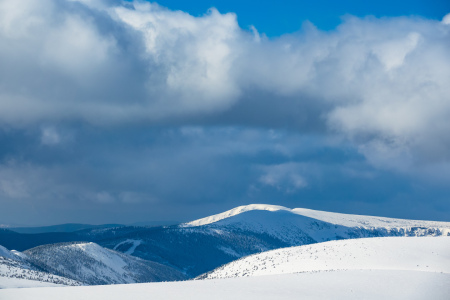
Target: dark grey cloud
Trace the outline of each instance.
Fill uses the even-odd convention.
[[[8,147],[3,147],[0,169],[0,194],[2,205],[1,217],[4,222],[15,223],[108,222],[129,222],[167,219],[184,221],[237,205],[260,202],[359,213],[377,213],[391,216],[445,219],[445,204],[442,199],[449,189],[440,186],[432,187],[422,182],[377,169],[369,165],[361,154],[352,146],[336,139],[319,135],[307,135],[289,131],[235,127],[169,127],[155,128],[141,127],[106,129],[81,128],[75,125],[74,128],[63,128],[58,132],[70,132],[69,138],[59,143],[42,143],[42,129],[36,129],[34,133],[3,133],[1,141],[8,141]],[[416,210],[423,200],[429,190],[434,194],[426,209]],[[416,205],[404,206],[407,198]]]
[[[248,31],[240,29],[234,14],[221,14],[214,9],[198,17],[145,2],[28,0],[20,2],[5,0],[0,3],[0,182],[1,218],[10,223],[39,223],[43,216],[50,222],[131,222],[158,218],[186,220],[236,205],[254,202],[267,202],[286,205],[405,217],[424,217],[444,219],[450,208],[446,202],[450,177],[449,151],[450,75],[450,27],[447,16],[442,22],[414,17],[385,18],[381,19],[346,17],[335,31],[321,32],[308,23],[297,33],[269,39],[255,29]]]

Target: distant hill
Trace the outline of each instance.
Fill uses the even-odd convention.
[[[32,227],[11,227],[7,229],[19,233],[24,233],[33,234],[40,233],[61,232],[72,232],[85,229],[104,228],[121,227],[126,226],[121,224],[112,224],[92,225],[86,224],[70,223],[65,224],[55,225],[50,226]]]
[[[52,274],[44,271],[39,267],[30,262],[27,256],[19,252],[11,251],[0,245],[0,288],[17,287],[28,287],[62,285],[68,285],[72,286],[81,285],[81,282]]]
[[[50,233],[26,234],[17,233],[17,232],[6,229],[0,228],[0,244],[9,249],[21,251],[35,247],[41,245],[54,243],[76,241],[81,239],[78,234],[64,232]]]
[[[40,246],[24,252],[29,261],[50,273],[55,274],[91,285],[150,282],[157,281],[173,281],[187,279],[184,274],[170,267],[142,259],[104,248],[94,243],[86,242],[73,242]]]

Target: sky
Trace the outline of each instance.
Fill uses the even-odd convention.
[[[446,1],[262,1],[258,2],[206,0],[192,2],[169,0],[160,2],[83,0],[0,0],[0,224],[21,225],[45,225],[67,223],[130,223],[148,221],[188,221],[224,211],[240,205],[262,203],[348,213],[414,219],[450,221],[450,3]]]

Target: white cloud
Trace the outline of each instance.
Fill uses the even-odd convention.
[[[234,127],[235,116],[247,118],[250,126],[252,117],[268,109],[267,127],[288,122],[286,112],[316,119],[324,123],[330,131],[350,138],[370,160],[381,166],[392,163],[377,158],[384,153],[403,153],[403,149],[413,157],[412,162],[449,159],[450,140],[447,133],[450,128],[450,84],[450,39],[449,14],[441,22],[412,17],[388,18],[346,18],[336,30],[324,33],[311,26],[295,34],[269,39],[252,27],[250,33],[239,28],[235,14],[222,14],[213,9],[198,18],[181,11],[172,11],[149,2],[133,2],[129,3],[86,0],[81,1],[27,0],[21,1],[5,0],[0,3],[0,64],[4,66],[0,72],[0,121],[9,126],[25,126],[71,120],[105,125],[147,121],[167,121],[230,111],[229,119],[219,121]],[[253,105],[252,109],[238,111],[245,100]],[[270,108],[282,106],[283,110],[271,112]]]
[[[42,176],[42,169],[28,164],[12,160],[0,165],[0,196],[2,201],[13,201],[36,197],[42,191],[42,187],[36,182],[44,183],[50,179],[46,176]]]
[[[96,193],[94,198],[95,200],[96,201],[103,204],[108,204],[113,203],[115,202],[115,198],[109,193],[105,191],[100,192]]]
[[[421,36],[415,32],[411,32],[403,39],[396,39],[392,41],[387,41],[375,46],[373,51],[384,66],[387,71],[399,67],[403,64],[407,54],[414,50],[416,48]]]
[[[163,84],[167,87],[167,95],[172,99],[180,99],[173,103],[160,103],[160,109],[178,110],[184,113],[194,110],[207,111],[229,106],[236,99],[239,94],[237,83],[233,79],[231,70],[236,54],[237,41],[241,34],[234,14],[220,14],[216,9],[212,9],[203,17],[195,17],[180,11],[172,11],[150,3],[134,3],[134,9],[119,7],[114,9],[114,15],[118,20],[127,24],[142,34],[145,44],[146,58],[151,60],[157,65],[161,65],[166,73]]]
[[[22,180],[15,178],[6,178],[3,176],[1,177],[4,177],[0,179],[0,192],[7,196],[9,198],[15,199],[20,198],[28,197],[29,195],[26,188],[25,184]],[[6,197],[1,197],[4,198]]]
[[[260,168],[263,174],[260,176],[259,180],[262,184],[273,187],[286,193],[292,193],[300,189],[304,188],[308,186],[308,184],[305,178],[301,174],[303,170],[304,166],[298,163],[284,163],[282,164],[265,166],[261,166]]]
[[[443,24],[450,24],[450,13],[446,15],[445,15],[442,21]]]
[[[51,127],[43,127],[41,131],[41,143],[44,145],[55,145],[60,143],[61,142],[61,138],[55,128]]]

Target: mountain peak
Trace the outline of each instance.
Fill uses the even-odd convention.
[[[249,205],[240,206],[224,212],[196,220],[183,224],[184,227],[193,227],[205,225],[217,222],[224,219],[232,217],[245,212],[257,210],[266,211],[278,211],[282,210],[287,211],[293,211],[290,209],[282,206],[266,204],[251,204]]]
[[[231,219],[240,214],[252,211],[264,211],[277,212],[281,211],[288,212],[299,217],[313,219],[335,225],[339,225],[348,227],[371,228],[407,228],[414,227],[441,228],[444,235],[450,234],[450,222],[443,222],[400,219],[374,216],[347,214],[315,210],[303,208],[296,208],[292,209],[277,205],[263,204],[251,204],[234,208],[225,212],[192,221],[181,225],[181,227],[194,227],[206,225],[218,222],[227,219]]]

